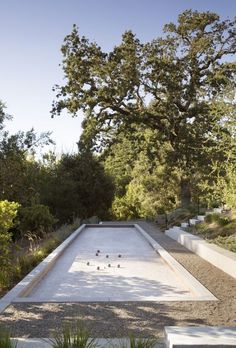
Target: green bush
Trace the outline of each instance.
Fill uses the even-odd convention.
[[[223,227],[227,225],[231,222],[230,218],[226,216],[227,217],[219,217],[218,222],[219,226],[222,226]]]
[[[219,214],[215,213],[211,214],[206,215],[205,220],[205,222],[209,223],[218,222],[219,218]]]
[[[53,239],[50,239],[45,242],[43,246],[39,247],[38,249],[34,251],[30,254],[20,256],[18,259],[17,265],[15,273],[15,278],[21,278],[31,271],[36,266],[51,252],[60,244],[60,240],[57,238]]]
[[[191,227],[195,229],[193,230],[196,230],[199,234],[204,233],[208,230],[208,224],[206,222],[202,222],[198,224],[197,224]]]
[[[37,266],[37,265],[41,260],[42,259],[40,255],[33,253],[35,254],[24,255],[18,258],[18,266],[19,272],[21,277],[26,275],[28,273],[35,267]]]
[[[0,272],[0,288],[7,286],[9,277],[8,274],[10,270],[11,266],[9,252],[11,240],[11,234],[9,230],[14,224],[14,219],[17,214],[17,209],[21,206],[17,203],[5,200],[0,202],[0,267],[1,265]]]
[[[41,237],[46,233],[52,230],[53,225],[58,221],[54,218],[54,217],[50,212],[49,207],[41,204],[34,204],[34,205],[27,207],[21,208],[19,216],[20,220],[20,224],[19,226],[22,233],[23,234],[25,234],[29,232]]]
[[[229,217],[227,216],[223,216],[220,214],[215,213],[211,214],[208,214],[205,219],[205,222],[209,223],[213,223],[214,222],[218,224],[218,225],[222,227],[228,225],[231,221]]]
[[[212,209],[213,208],[219,208],[220,204],[221,203],[215,201],[210,203],[212,204],[210,205]]]
[[[6,233],[12,227],[14,223],[13,221],[17,214],[17,211],[20,206],[21,205],[15,202],[10,202],[6,200],[2,201],[0,201],[0,232],[2,233]]]
[[[232,235],[230,236],[219,236],[216,238],[215,238],[213,242],[221,247],[225,248],[226,249],[233,252],[236,252],[236,236]]]
[[[233,221],[229,223],[225,226],[224,225],[224,230],[227,235],[231,235],[235,233],[236,231],[236,221]]]

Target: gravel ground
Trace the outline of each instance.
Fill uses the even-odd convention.
[[[9,327],[15,337],[46,337],[51,336],[52,332],[60,328],[63,322],[68,321],[75,322],[76,319],[83,319],[87,326],[91,327],[91,336],[96,337],[126,337],[128,332],[132,332],[138,336],[162,336],[164,326],[170,326],[174,325],[183,326],[200,326],[204,325],[217,326],[236,326],[236,280],[189,251],[159,231],[155,224],[139,221],[140,226],[143,228],[174,257],[207,288],[219,299],[219,301],[189,302],[140,302],[72,303],[17,303],[8,307],[0,316],[0,321]]]

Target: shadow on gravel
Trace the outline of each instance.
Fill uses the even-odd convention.
[[[91,330],[92,337],[123,337],[132,332],[138,337],[157,336],[163,335],[164,326],[210,325],[211,323],[207,318],[206,308],[211,307],[213,313],[214,309],[210,303],[204,302],[192,303],[194,302],[164,302],[166,303],[156,302],[103,303],[69,303],[19,304],[20,303],[9,306],[0,317],[0,323],[3,323],[10,328],[14,337],[47,337],[52,335],[53,331],[58,331],[62,326],[64,322],[74,322],[80,318]],[[213,314],[213,319],[215,325],[217,324]]]

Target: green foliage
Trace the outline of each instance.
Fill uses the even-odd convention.
[[[205,219],[205,222],[210,223],[214,222],[218,222],[219,216],[219,214],[214,213],[212,214],[208,214]]]
[[[116,348],[154,348],[157,343],[157,339],[155,338],[135,338],[135,336],[134,335],[130,333],[129,336],[129,340],[124,342],[124,341],[119,344]]]
[[[57,333],[54,335],[54,339],[50,339],[50,344],[52,348],[93,348],[97,347],[97,344],[95,339],[91,339],[90,336],[90,331],[85,327],[83,323],[78,321],[75,326],[68,323],[64,325],[63,330],[62,328],[62,333]]]
[[[49,133],[43,133],[38,136],[33,129],[25,133],[23,132],[19,132],[13,135],[9,135],[8,132],[3,132],[0,143],[0,165],[1,169],[0,176],[0,199],[7,199],[11,201],[16,201],[23,205],[30,204],[32,196],[36,193],[37,188],[36,184],[39,178],[40,166],[34,159],[34,154],[38,148],[51,143],[52,142],[49,136]]]
[[[205,219],[205,222],[210,223],[216,222],[214,223],[216,223],[220,226],[225,226],[231,222],[230,218],[227,216],[222,216],[221,214],[217,214],[216,213],[212,214],[208,214]]]
[[[35,245],[33,248],[31,247],[23,254],[17,257],[13,253],[10,260],[13,261],[11,267],[11,272],[0,272],[0,289],[9,289],[13,286],[27,274],[35,267],[51,252],[63,241],[80,225],[80,221],[76,220],[73,224],[67,225],[63,225],[60,229],[46,237],[46,239],[39,241],[38,245]],[[17,247],[14,245],[14,249]]]
[[[0,230],[2,234],[3,234],[7,233],[9,229],[13,226],[14,222],[15,221],[13,221],[17,214],[17,211],[20,206],[18,203],[14,202],[10,202],[6,200],[2,201],[0,201]]]
[[[147,143],[149,156],[155,146],[157,156],[161,158],[161,164],[167,167],[169,172],[173,172],[178,176],[179,198],[183,207],[189,205],[191,200],[196,201],[206,193],[215,196],[213,187],[218,173],[213,169],[216,162],[219,169],[228,158],[228,151],[232,144],[231,139],[235,137],[234,125],[235,109],[235,63],[226,58],[236,52],[235,45],[235,19],[221,21],[216,13],[192,11],[188,10],[179,15],[177,23],[170,23],[164,27],[164,35],[143,45],[130,30],[123,34],[121,43],[108,53],[103,52],[99,46],[80,36],[76,26],[66,38],[62,47],[63,61],[62,65],[65,76],[65,85],[56,87],[58,99],[53,103],[52,115],[60,114],[65,108],[74,115],[81,109],[86,115],[83,125],[83,132],[80,143],[80,149],[100,150],[108,158],[107,167],[110,173],[115,172],[116,196],[115,206],[120,210],[128,192],[131,215],[135,215],[141,208],[134,187],[126,188],[135,178],[131,174],[136,159],[134,154],[129,158],[132,149],[129,145],[136,146],[138,142],[133,139],[130,143],[120,137],[129,138],[131,134],[138,139],[148,131],[155,135],[156,143]],[[127,152],[113,163],[111,155],[107,155],[109,149],[114,149],[113,144],[119,152],[122,147],[116,146],[117,143],[127,144]],[[228,190],[228,201],[234,201],[230,195],[232,191]],[[136,186],[142,190],[143,183]],[[122,169],[118,167],[120,162]],[[171,194],[171,188],[167,194]]]
[[[169,173],[166,165],[161,165],[157,159],[149,158],[145,150],[136,155],[136,160],[133,161],[130,171],[130,180],[123,189],[125,193],[120,197],[117,195],[113,201],[112,212],[115,217],[119,219],[130,219],[139,217],[148,218],[155,218],[157,213],[163,210],[167,212],[174,208],[178,203],[178,185],[176,185],[176,180],[178,183],[178,177],[175,172]],[[116,173],[114,173],[114,178],[116,179]]]
[[[107,153],[105,157],[104,163],[105,171],[112,177],[115,187],[115,195],[119,197],[123,196],[126,191],[126,187],[132,179],[132,171],[134,164],[135,160],[137,159],[138,153],[137,145],[133,144],[129,139],[120,137],[120,141],[112,146]]]
[[[228,225],[230,223],[230,219],[227,217],[220,217],[218,220],[218,222],[219,226],[223,226],[221,227]]]
[[[47,240],[40,246],[36,248],[36,249],[25,255],[20,256],[15,264],[15,267],[13,271],[13,278],[17,280],[19,280],[27,274],[35,267],[49,254],[60,244],[63,239],[61,238],[54,237]]]
[[[50,344],[52,348],[94,348],[99,347],[98,343],[97,343],[96,339],[91,339],[90,331],[87,328],[81,321],[77,321],[75,325],[68,323],[63,326],[62,333],[56,333],[53,339],[50,339]],[[121,340],[118,344],[113,344],[108,341],[112,348],[154,348],[157,342],[157,338],[135,338],[134,334],[129,334],[129,337],[128,341]]]
[[[228,206],[234,208],[236,208],[236,164],[231,163],[226,166],[225,171],[225,175],[219,176],[216,184],[217,186],[216,190],[219,192],[219,196],[222,203],[223,202]]]
[[[16,348],[17,346],[17,341],[12,341],[11,339],[9,330],[2,326],[0,326],[0,348]]]
[[[104,218],[107,214],[112,202],[114,188],[110,175],[105,173],[103,166],[99,158],[87,152],[79,154],[62,154],[61,158],[57,158],[52,152],[47,153],[42,159],[36,160],[35,153],[38,148],[52,143],[49,132],[38,135],[32,130],[11,135],[7,132],[1,131],[4,126],[3,122],[7,117],[0,102],[0,132],[1,137],[0,144],[0,199],[6,199],[19,202],[22,206],[18,218],[19,226],[12,229],[13,237],[15,239],[28,232],[35,233],[39,235],[50,230],[55,221],[53,215],[61,223],[70,222],[76,217],[84,219],[88,218],[94,215]]]
[[[18,261],[16,267],[14,271],[15,274],[13,275],[19,280],[26,275],[35,267],[39,264],[38,263],[42,261],[42,256],[38,253],[31,253],[33,254],[23,255],[18,258]]]
[[[9,230],[14,224],[14,219],[17,215],[17,211],[20,205],[18,203],[6,201],[0,201],[0,262],[1,266],[0,275],[0,287],[8,282],[8,273],[10,269],[11,265],[10,261],[9,252],[11,241],[11,234]]]
[[[189,221],[187,220],[195,215],[190,210],[182,208],[179,208],[174,210],[167,215],[168,222],[168,226],[175,225],[180,225],[180,223],[184,221]]]
[[[236,237],[235,233],[236,229],[236,224],[235,211],[221,214],[211,214],[207,215],[204,222],[196,225],[192,227],[189,227],[189,232],[199,235],[205,239],[226,249],[235,252],[236,250]]]
[[[90,154],[83,154],[79,155],[63,155],[61,159],[51,173],[49,180],[45,184],[43,188],[47,190],[44,194],[43,200],[51,209],[54,215],[62,222],[72,221],[74,217],[79,217],[85,219],[95,215],[101,218],[105,217],[111,205],[114,189],[112,181],[109,175],[105,173],[102,165],[98,159]]]
[[[19,214],[20,222],[19,227],[23,235],[24,234],[29,233],[36,234],[41,237],[46,233],[51,231],[53,227],[53,226],[56,222],[57,221],[50,212],[49,207],[41,204],[32,204],[34,205],[28,207],[24,207],[20,209]]]
[[[214,244],[215,244],[228,250],[234,252],[236,252],[236,236],[234,235],[230,235],[232,236],[218,236],[218,237],[214,239]]]

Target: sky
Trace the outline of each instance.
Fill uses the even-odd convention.
[[[64,37],[71,32],[74,23],[79,27],[79,33],[98,43],[104,51],[108,51],[120,43],[122,33],[126,30],[132,30],[143,43],[161,35],[164,24],[171,22],[176,22],[178,15],[186,9],[191,9],[201,11],[210,11],[218,13],[222,19],[231,18],[236,15],[236,0],[84,0],[0,0],[0,100],[6,104],[6,111],[13,116],[13,120],[7,122],[6,128],[12,133],[22,130],[27,131],[33,127],[38,133],[45,131],[52,131],[52,137],[56,143],[55,151],[58,153],[65,152],[71,153],[77,150],[76,144],[81,133],[81,122],[84,116],[80,111],[77,118],[73,118],[67,113],[52,119],[50,113],[52,102],[55,98],[55,93],[51,91],[54,84],[63,84],[63,73],[60,65],[62,58],[60,50]]]

